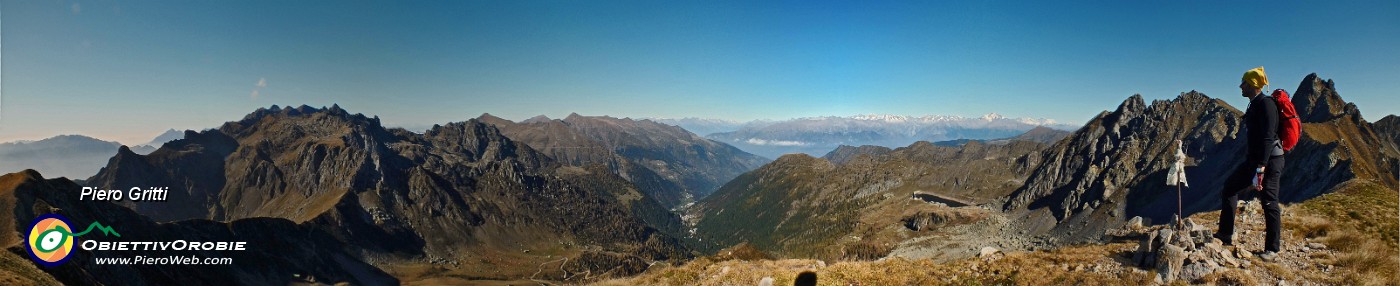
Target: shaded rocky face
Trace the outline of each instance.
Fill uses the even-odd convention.
[[[1400,147],[1400,116],[1392,115],[1388,115],[1377,121],[1372,125],[1376,133],[1383,138],[1388,139],[1394,144],[1393,147]]]
[[[161,222],[197,218],[225,221],[254,217],[282,218],[320,228],[379,266],[398,263],[473,263],[481,249],[509,249],[556,246],[599,261],[577,260],[573,270],[610,269],[643,259],[651,261],[690,256],[675,237],[682,231],[679,217],[667,211],[657,198],[606,169],[562,165],[542,153],[507,138],[499,129],[476,120],[437,125],[421,134],[381,127],[378,119],[349,113],[339,108],[281,108],[274,106],[212,130],[187,134],[147,156],[122,151],[86,184],[102,188],[128,188],[132,186],[169,186],[171,191],[170,201],[129,204],[137,211]],[[535,259],[532,255],[512,254],[523,260]]]
[[[245,251],[187,251],[153,250],[88,251],[78,247],[65,264],[43,270],[60,282],[67,284],[139,285],[146,284],[185,284],[218,285],[224,284],[275,285],[294,282],[294,277],[315,277],[321,281],[369,285],[397,284],[398,280],[368,264],[345,250],[345,244],[318,227],[276,218],[256,218],[219,222],[195,219],[169,223],[158,223],[127,208],[105,201],[78,201],[80,186],[66,179],[45,179],[36,171],[27,171],[0,176],[0,208],[14,211],[0,214],[0,218],[15,228],[0,231],[10,236],[28,233],[29,223],[40,215],[59,214],[78,224],[103,221],[119,233],[121,237],[104,237],[100,234],[85,235],[83,239],[98,239],[102,241],[247,241]],[[141,265],[97,265],[95,257],[155,257],[188,256],[193,254],[208,257],[224,257],[233,259],[233,263],[226,265],[163,265],[156,267]],[[11,252],[24,253],[24,245],[11,246]]]

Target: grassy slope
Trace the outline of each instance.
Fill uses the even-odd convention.
[[[0,285],[63,285],[50,275],[38,269],[30,259],[19,255],[9,251],[0,251]],[[17,246],[13,249],[17,249],[22,253],[22,246]]]

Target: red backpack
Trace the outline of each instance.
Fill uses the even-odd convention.
[[[1301,134],[1301,124],[1294,106],[1289,98],[1289,94],[1284,89],[1276,89],[1271,96],[1278,107],[1280,119],[1277,133],[1283,149],[1286,152],[1291,151],[1297,143]]]

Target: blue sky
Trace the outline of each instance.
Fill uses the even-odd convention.
[[[1261,3],[1238,1],[1133,1],[1069,4],[1059,1],[936,3],[849,1],[820,2],[686,1],[520,1],[405,4],[327,1],[4,1],[0,3],[0,142],[77,133],[130,144],[145,142],[165,129],[207,129],[271,104],[326,106],[337,103],[350,111],[380,116],[387,125],[419,126],[465,120],[486,112],[517,120],[540,114],[558,118],[571,113],[636,117],[702,117],[741,120],[865,114],[978,116],[992,111],[1013,117],[1050,118],[1077,125],[1137,92],[1149,99],[1168,99],[1192,89],[1242,105],[1236,86],[1243,70],[1264,65],[1275,87],[1293,90],[1310,71],[1335,80],[1344,98],[1357,103],[1368,121],[1400,111],[1400,2]]]

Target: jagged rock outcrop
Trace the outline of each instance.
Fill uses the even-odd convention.
[[[1177,206],[1176,188],[1165,186],[1165,173],[1173,159],[1175,139],[1184,141],[1189,162],[1186,170],[1191,186],[1183,191],[1183,207],[1186,214],[1219,209],[1218,197],[1229,174],[1242,163],[1245,150],[1241,112],[1223,101],[1192,91],[1168,101],[1155,101],[1149,106],[1137,94],[1123,102],[1115,111],[1102,113],[1068,138],[1060,141],[1048,150],[1026,184],[1007,198],[1002,210],[1018,215],[1029,234],[1044,235],[1063,242],[1093,240],[1128,217],[1143,216],[1155,222],[1169,221]],[[1354,104],[1346,103],[1336,94],[1334,84],[1310,75],[1294,95],[1296,108],[1305,117],[1302,137],[1297,147],[1288,155],[1281,196],[1285,203],[1298,202],[1331,191],[1335,186],[1353,179],[1372,180],[1388,186],[1396,185],[1395,179],[1384,172],[1394,169],[1397,152],[1392,148],[1386,148],[1367,122],[1361,120]]]
[[[566,257],[579,255],[626,256],[649,261],[688,257],[688,251],[677,239],[648,225],[647,221],[679,223],[677,217],[631,183],[603,169],[563,165],[524,144],[513,141],[496,128],[476,120],[434,126],[422,134],[382,127],[378,118],[349,113],[337,106],[282,108],[275,106],[255,111],[243,119],[169,143],[147,157],[123,152],[87,184],[103,188],[128,188],[132,186],[169,186],[173,194],[168,202],[135,203],[135,209],[163,221],[199,218],[230,220],[253,217],[284,218],[321,228],[366,260],[379,265],[473,265],[490,261],[542,262],[549,256],[517,251],[498,253],[500,249],[553,249]],[[632,259],[600,259],[590,264],[594,273],[628,274]],[[460,274],[475,277],[514,278],[531,275],[524,268],[482,272],[476,267],[463,267]],[[543,272],[542,278],[562,278],[563,272]]]
[[[41,268],[57,280],[66,284],[138,285],[147,284],[224,285],[274,285],[292,283],[296,277],[311,277],[331,283],[344,282],[360,285],[379,285],[398,284],[398,280],[346,251],[343,243],[318,227],[275,218],[255,218],[221,222],[197,219],[168,223],[158,223],[127,208],[105,201],[78,201],[80,186],[67,179],[44,179],[38,172],[28,170],[0,176],[0,202],[6,202],[0,208],[6,210],[0,217],[10,229],[0,230],[1,235],[27,237],[30,221],[43,214],[60,214],[77,224],[101,222],[114,228],[122,236],[112,237],[93,232],[81,238],[105,241],[140,241],[171,242],[179,240],[203,242],[232,241],[247,242],[245,251],[186,251],[137,249],[127,250],[85,250],[76,246],[67,262],[60,266]],[[171,264],[158,266],[97,264],[96,257],[118,258],[188,256],[192,255],[208,258],[227,257],[233,262],[225,265],[197,265]],[[24,254],[26,246],[20,245],[11,247],[10,251]]]
[[[1347,115],[1352,115],[1359,123],[1362,119],[1356,105],[1342,100],[1336,89],[1334,82],[1330,79],[1324,80],[1315,73],[1306,76],[1292,95],[1291,99],[1295,106],[1301,121],[1313,123],[1326,122]]]

